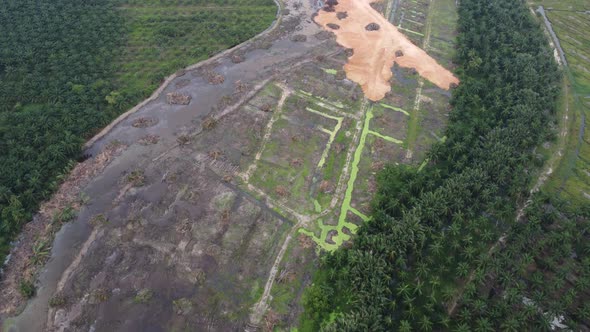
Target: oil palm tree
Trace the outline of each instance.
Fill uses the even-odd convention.
[[[419,327],[421,331],[432,331],[433,325],[432,321],[431,320],[427,315],[423,315],[418,323]]]

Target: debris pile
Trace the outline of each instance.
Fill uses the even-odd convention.
[[[283,197],[285,197],[289,195],[289,190],[284,186],[280,185],[275,188],[275,192],[278,196]]]
[[[336,17],[340,20],[347,18],[348,16],[347,12],[337,12]]]
[[[191,100],[191,96],[190,95],[186,95],[176,92],[171,92],[166,95],[167,102],[168,104],[177,105],[187,105],[189,104]]]
[[[250,87],[250,85],[246,83],[244,83],[240,80],[239,80],[234,83],[235,89],[235,93],[241,94],[242,93],[247,92]]]
[[[294,42],[305,42],[307,39],[308,38],[304,35],[300,34],[296,34],[290,39]]]
[[[271,112],[273,109],[273,105],[269,103],[263,103],[265,104],[261,105],[259,109],[264,112]]]
[[[210,116],[209,116],[202,120],[202,128],[206,130],[210,130],[214,128],[216,126],[217,122],[218,121],[214,118]]]
[[[374,23],[371,23],[369,24],[364,28],[368,31],[376,31],[380,29],[380,26],[378,24]]]
[[[156,144],[158,143],[160,138],[158,135],[153,135],[149,134],[144,136],[137,142],[142,145],[149,145]]]
[[[329,39],[333,37],[333,35],[331,32],[323,30],[315,34],[314,37],[319,40],[325,40]]]
[[[183,79],[179,81],[174,85],[178,88],[182,88],[188,86],[190,84],[190,80],[188,79]]]
[[[138,128],[145,128],[150,127],[154,125],[158,122],[156,119],[152,118],[141,117],[134,120],[133,119],[132,125],[133,127]]]
[[[335,10],[334,6],[338,5],[338,1],[336,0],[327,0],[323,9],[324,11],[329,12],[334,12]]]
[[[329,23],[328,22],[327,27],[333,30],[337,30],[341,27],[338,25],[333,23]]]
[[[323,193],[332,193],[333,191],[333,187],[329,181],[325,180],[323,181],[322,181],[319,187],[319,190]]]
[[[205,75],[209,84],[215,85],[222,84],[225,80],[224,76],[213,71],[210,70],[206,72]]]
[[[236,64],[245,61],[245,58],[243,54],[233,54],[231,57],[231,61]]]

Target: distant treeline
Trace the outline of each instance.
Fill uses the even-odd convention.
[[[590,258],[589,211],[575,211],[543,194],[536,194],[521,218],[517,218],[518,210],[529,197],[529,189],[536,180],[532,175],[545,160],[535,153],[535,147],[553,138],[552,126],[560,84],[560,74],[539,24],[532,17],[524,1],[502,0],[460,0],[459,5],[459,30],[456,60],[461,83],[454,91],[451,103],[453,107],[446,132],[447,140],[434,146],[428,156],[429,164],[420,171],[410,166],[388,166],[378,177],[379,189],[373,203],[372,219],[361,227],[352,245],[322,258],[321,267],[304,298],[305,311],[301,324],[302,331],[424,331],[439,330],[464,331],[547,331],[555,317],[574,330],[590,322]]]
[[[167,1],[143,0],[4,0],[0,5],[0,263],[4,260],[10,240],[32,216],[41,201],[48,198],[57,187],[62,175],[66,174],[80,155],[83,142],[121,113],[145,98],[160,84],[164,77],[185,66],[196,62],[252,37],[270,25],[276,13],[276,6],[272,0],[239,0],[207,2],[200,0]],[[226,10],[211,5],[243,6]],[[192,6],[188,13],[178,7]],[[131,6],[145,6],[138,11]],[[194,6],[206,5],[205,10]]]

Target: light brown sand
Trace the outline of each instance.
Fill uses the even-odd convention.
[[[391,88],[389,82],[392,75],[391,68],[395,60],[400,67],[415,68],[419,74],[441,88],[449,90],[451,83],[458,84],[459,80],[448,70],[441,66],[423,50],[416,46],[412,42],[384,17],[369,5],[376,0],[339,0],[334,12],[320,11],[315,19],[323,28],[336,34],[337,42],[344,47],[353,49],[354,53],[349,59],[344,69],[349,79],[360,84],[367,98],[373,101],[381,100]],[[376,31],[368,31],[364,28],[371,23],[379,24],[380,29]],[[336,16],[336,12],[345,12],[349,15],[340,21]],[[326,26],[330,23],[338,25],[340,29],[332,29]],[[396,51],[401,51],[404,55],[396,57]]]

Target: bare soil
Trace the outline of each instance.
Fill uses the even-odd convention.
[[[419,74],[441,88],[448,89],[454,84],[458,84],[459,80],[448,70],[441,66],[423,50],[414,44],[393,25],[370,5],[376,0],[340,0],[334,7],[336,12],[323,10],[315,17],[315,21],[336,35],[338,43],[344,47],[353,49],[354,53],[344,67],[348,78],[360,84],[367,98],[373,101],[381,100],[390,89],[389,80],[392,75],[391,68],[394,62],[405,68],[415,68]],[[339,18],[337,12],[345,12],[349,15],[345,18]],[[379,26],[378,30],[367,30],[367,26],[375,27]],[[334,24],[339,25],[338,29],[331,28]],[[402,56],[395,56],[398,51],[402,52]]]

